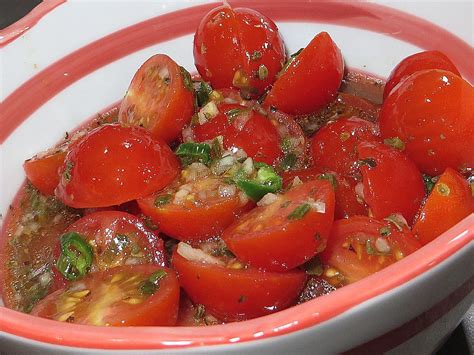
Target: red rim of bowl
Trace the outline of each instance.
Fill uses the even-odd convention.
[[[123,328],[94,327],[69,324],[39,318],[8,309],[0,306],[0,330],[14,335],[53,344],[90,348],[115,349],[128,349],[179,348],[196,346],[229,344],[267,338],[292,332],[313,326],[328,320],[358,305],[410,281],[450,257],[474,239],[474,214],[472,214],[423,248],[388,268],[356,283],[337,290],[329,296],[325,296],[274,314],[242,322],[209,327],[145,327]],[[424,20],[383,6],[364,3],[328,3],[339,7],[338,11],[346,11],[350,8],[359,11],[368,11],[378,18],[378,26],[382,28],[383,17],[389,14],[397,16],[390,18],[396,23],[403,23],[412,29],[417,26],[423,26],[442,34],[445,38],[456,39],[456,46],[452,45],[449,49],[457,56],[472,52],[472,47],[448,32]],[[308,9],[317,5],[301,0],[278,0],[261,2],[235,1],[238,6],[248,6],[264,12],[276,20],[308,20],[324,22],[320,17],[312,18],[306,14]],[[68,81],[50,88],[50,95],[42,96],[35,106],[15,116],[15,123],[4,126],[0,134],[5,140],[17,126],[39,107],[60,91],[83,76],[107,63],[102,62],[88,72],[84,70]],[[24,93],[29,85],[34,87],[39,85],[42,73],[47,74],[63,61],[86,50],[86,46],[57,62],[25,83],[3,102],[5,110],[17,94]],[[155,39],[145,39],[141,46],[129,49],[129,53],[114,53],[107,58],[109,63],[127,54],[150,45],[149,41],[156,43],[166,39]],[[97,47],[105,41],[123,39],[128,29],[124,29],[92,43]],[[175,12],[174,18],[191,10],[200,14],[207,11],[216,4],[206,4]],[[355,20],[350,23],[343,22],[345,26],[364,28],[376,31],[376,24],[362,25],[360,20]],[[424,48],[430,46],[417,37],[409,41]],[[137,26],[156,21],[163,16],[129,27],[137,30]],[[469,69],[465,72],[470,80],[474,75],[473,70]],[[182,29],[175,37],[191,32]],[[410,37],[406,34],[398,38],[408,41]],[[342,24],[341,18],[329,22]],[[62,2],[49,2],[58,5]]]

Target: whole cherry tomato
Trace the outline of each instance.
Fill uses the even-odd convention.
[[[455,169],[461,169],[474,168],[474,152],[471,148],[474,135],[474,88],[467,82],[458,76],[450,72],[441,70],[424,70],[411,75],[392,91],[383,104],[379,119],[381,135],[385,138],[397,138],[403,141],[406,147],[405,152],[417,165],[421,171],[432,176],[441,174],[448,167]]]
[[[283,271],[291,269],[304,263],[324,248],[334,216],[334,191],[330,182],[323,180],[311,180],[293,188],[284,194],[276,197],[270,204],[255,208],[224,230],[222,237],[231,251],[240,259],[254,266],[276,271]]]
[[[240,88],[243,97],[259,97],[273,83],[285,60],[285,48],[275,23],[270,19],[257,11],[245,8],[232,9],[228,4],[211,10],[201,21],[196,31],[194,39],[194,57],[196,66],[200,75],[216,89],[232,87]]]
[[[160,138],[169,143],[179,138],[182,128],[189,123],[194,112],[194,94],[191,77],[185,69],[179,66],[170,58],[163,54],[158,54],[147,60],[139,69],[134,76],[120,107],[119,114],[119,121],[126,124],[143,127],[150,132],[154,138]]]
[[[362,142],[357,146],[360,169],[363,181],[363,196],[365,201],[371,209],[372,213],[375,218],[383,218],[395,213],[401,213],[411,226],[415,215],[419,208],[423,200],[425,193],[422,175],[416,165],[404,154],[397,149],[384,144],[372,142]]]
[[[459,76],[461,75],[450,59],[444,54],[438,51],[426,51],[417,53],[407,57],[400,62],[392,71],[386,82],[383,94],[384,101],[396,85],[415,72],[428,69],[439,69],[449,71]]]
[[[286,113],[293,114],[305,114],[315,112],[323,107],[336,97],[337,91],[341,83],[344,71],[344,63],[339,49],[326,32],[322,32],[314,37],[304,50],[295,57],[281,74],[264,100],[264,106],[268,107],[272,106]]]
[[[145,196],[168,185],[178,174],[179,163],[170,148],[161,140],[154,140],[146,130],[136,127],[125,127],[116,124],[112,125],[105,125],[92,131],[77,144],[68,154],[60,172],[61,180],[55,192],[58,197],[67,205],[78,208],[112,206]]]
[[[451,168],[447,168],[446,170],[439,178],[425,202],[413,227],[413,231],[423,245],[428,243],[433,240],[465,217],[474,212],[474,199],[471,192],[471,188],[464,177]]]
[[[364,216],[356,216],[346,219],[338,220],[334,222],[326,248],[320,255],[321,261],[335,268],[335,273],[340,272],[345,283],[352,283],[370,275],[392,264],[422,247],[408,228],[393,224],[391,222],[378,220]]]
[[[154,265],[118,266],[107,271],[91,273],[88,277],[72,283],[66,288],[57,291],[49,295],[38,303],[32,311],[32,315],[69,323],[100,326],[171,326],[175,324],[177,319],[179,302],[179,285],[174,271]]]

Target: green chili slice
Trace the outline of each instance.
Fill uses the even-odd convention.
[[[244,176],[244,174],[237,172],[234,178],[234,180],[238,188],[242,190],[248,197],[255,201],[260,200],[265,194],[278,192],[282,187],[282,179],[271,166],[263,163],[255,163],[254,166],[258,170],[254,179],[249,179]]]
[[[175,153],[180,159],[183,165],[185,166],[189,165],[194,162],[200,162],[206,165],[210,164],[211,158],[211,148],[209,144],[203,143],[199,143],[190,142],[186,143],[180,144]]]
[[[81,236],[81,235],[75,232],[70,232],[61,236],[60,240],[61,250],[61,254],[56,263],[56,267],[61,274],[68,280],[76,280],[86,275],[91,267],[93,259],[93,249]]]

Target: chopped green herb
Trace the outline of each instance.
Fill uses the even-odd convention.
[[[205,307],[205,306],[201,304],[197,304],[195,309],[193,317],[196,322],[200,322],[203,318],[204,317],[206,312]]]
[[[286,153],[280,164],[280,168],[284,171],[290,170],[290,169],[294,167],[297,161],[297,157],[296,154],[292,153],[288,153],[287,155]]]
[[[306,272],[306,274],[314,276],[320,276],[323,274],[324,268],[322,263],[318,256],[316,256],[304,264],[304,268]]]
[[[248,109],[244,109],[237,108],[233,109],[232,109],[225,112],[224,113],[227,117],[229,122],[231,123],[234,119],[242,113],[248,111]]]
[[[268,71],[267,67],[263,64],[261,64],[258,69],[258,78],[261,80],[265,80],[268,76]]]
[[[191,164],[194,162],[200,162],[206,165],[210,164],[211,158],[211,148],[209,144],[203,143],[198,143],[190,142],[188,143],[184,143],[180,144],[175,153],[180,159],[183,165],[186,166]]]
[[[197,106],[202,107],[209,101],[209,96],[212,91],[212,87],[206,82],[205,81],[201,81],[198,87],[195,91],[197,103]]]
[[[242,303],[246,301],[247,299],[247,298],[245,295],[241,295],[239,298],[238,303]]]
[[[392,137],[394,138],[390,138],[384,139],[384,144],[385,144],[401,151],[403,151],[405,148],[405,143],[398,137]]]
[[[403,228],[408,226],[405,220],[401,215],[397,214],[392,214],[387,217],[383,219],[393,224],[394,224],[399,231],[403,231]]]
[[[68,161],[66,164],[65,169],[63,173],[63,177],[65,181],[66,182],[70,182],[70,181],[72,177],[71,173],[74,166],[74,163]]]
[[[389,236],[391,234],[391,230],[390,226],[386,226],[379,229],[381,230],[379,231],[381,236],[384,237]]]
[[[311,207],[308,203],[304,203],[295,208],[288,216],[287,218],[290,220],[297,219],[295,220],[299,220],[301,219],[310,211]]]
[[[322,173],[324,174],[319,174],[317,177],[317,179],[322,180],[328,180],[332,185],[335,190],[337,187],[337,180],[335,175],[330,173]]]
[[[347,141],[350,137],[350,133],[346,132],[342,132],[340,135],[340,140],[344,142],[345,141]]]
[[[186,88],[187,89],[193,93],[194,93],[193,84],[193,82],[190,74],[184,67],[180,66],[179,68],[182,76],[184,85]]]
[[[60,256],[57,261],[56,267],[61,274],[68,280],[76,280],[86,275],[91,267],[93,259],[93,248],[85,241],[81,235],[75,232],[70,232],[61,236],[60,240],[61,252]]]
[[[255,50],[257,51],[254,51],[250,57],[250,58],[252,61],[256,61],[262,58],[262,54],[261,51]]]
[[[425,189],[426,194],[432,193],[431,192],[435,184],[438,179],[438,177],[432,177],[428,175],[424,174],[423,177],[423,178]]]
[[[284,208],[288,207],[291,203],[291,201],[286,201],[280,205],[280,208]]]
[[[152,295],[156,292],[159,287],[159,281],[164,278],[167,274],[164,270],[158,270],[152,274],[148,279],[143,281],[139,287],[140,292],[144,295]]]
[[[282,139],[280,145],[281,149],[285,154],[291,152],[291,151],[293,148],[293,146],[292,141],[290,137],[286,137]]]
[[[283,66],[283,67],[279,73],[278,72],[278,77],[282,75],[287,71],[290,66],[295,60],[299,54],[303,51],[304,48],[300,48],[299,50],[290,56],[290,57]]]
[[[172,198],[172,194],[168,193],[167,194],[159,195],[156,198],[154,202],[155,207],[157,207],[159,208],[170,203]]]
[[[377,164],[374,158],[366,158],[358,161],[360,167],[361,166],[365,165],[368,166],[370,168],[374,168],[378,165]]]

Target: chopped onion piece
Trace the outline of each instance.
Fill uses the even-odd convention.
[[[164,81],[169,79],[170,78],[170,74],[168,69],[169,68],[165,66],[161,68],[160,69],[158,73],[158,77],[159,75],[160,79]]]
[[[224,266],[225,264],[223,261],[206,253],[200,249],[194,248],[188,244],[183,242],[179,242],[177,249],[177,253],[181,256],[188,260],[192,261],[205,263],[219,265]]]
[[[234,154],[236,158],[240,160],[241,159],[247,158],[247,154],[244,150],[239,148],[239,149],[236,150]]]
[[[219,114],[219,111],[216,105],[213,101],[209,101],[205,106],[201,108],[201,109],[198,113],[198,121],[200,125],[204,124],[209,120],[213,118]]]
[[[183,203],[183,201],[189,193],[190,191],[186,189],[183,189],[184,184],[176,193],[173,202],[174,204],[178,204],[178,205]]]
[[[267,206],[271,204],[277,200],[278,196],[275,194],[271,193],[267,193],[257,202],[257,206]]]
[[[215,169],[215,173],[218,175],[220,175],[228,170],[235,164],[236,160],[236,158],[234,156],[230,155],[231,156],[226,156],[217,162]]]
[[[301,179],[300,180],[299,176],[295,176],[292,182],[292,185],[290,186],[294,187],[302,184],[303,183]]]
[[[182,171],[182,176],[186,182],[190,182],[198,180],[202,178],[204,178],[210,175],[211,173],[210,169],[205,165],[199,162],[193,162],[187,169]]]
[[[249,175],[253,174],[254,170],[253,159],[250,157],[249,157],[243,162],[242,167],[243,171],[247,174]]]
[[[189,126],[185,128],[182,131],[183,142],[187,143],[188,142],[193,142],[194,140],[194,136],[192,128]]]
[[[223,197],[231,197],[235,195],[237,191],[237,189],[235,185],[229,185],[225,184],[227,185],[219,185],[218,190],[220,196]]]
[[[248,203],[249,199],[247,195],[242,191],[240,191],[239,194],[239,198],[242,205],[246,205]]]
[[[375,247],[379,252],[384,253],[390,253],[390,250],[391,252],[390,246],[385,238],[380,237],[376,239],[375,243]]]
[[[356,184],[355,189],[356,198],[359,203],[363,204],[365,203],[364,194],[364,188],[363,183],[360,182]]]
[[[239,131],[241,131],[244,127],[250,118],[252,113],[246,110],[241,112],[235,117],[235,118],[232,123],[235,128]]]
[[[313,210],[318,213],[325,213],[326,209],[326,206],[324,201],[318,200],[315,201],[311,199],[308,202]]]

